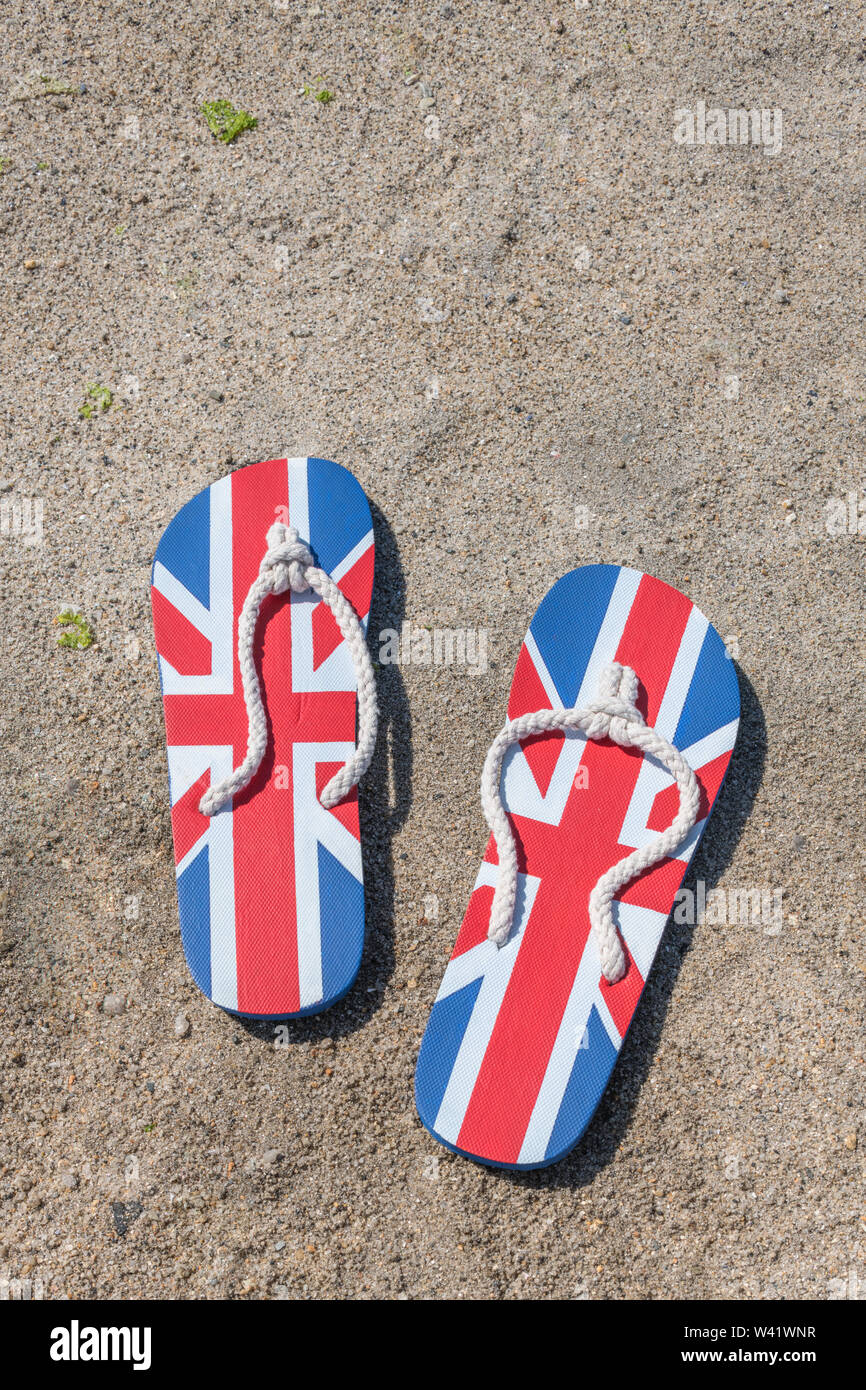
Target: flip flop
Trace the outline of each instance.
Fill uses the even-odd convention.
[[[319,458],[284,458],[245,466],[200,492],[179,511],[160,539],[152,571],[152,605],[164,705],[180,924],[187,964],[197,985],[211,1001],[232,1013],[254,1018],[289,1018],[320,1012],[346,993],[358,973],[364,938],[364,898],[356,784],[369,762],[376,736],[376,689],[364,635],[373,587],[374,545],[369,504],[360,485],[344,467]]]
[[[669,585],[633,569],[591,564],[565,575],[542,600],[518,658],[505,725],[490,749],[482,778],[482,800],[492,835],[422,1041],[416,1072],[416,1104],[425,1127],[447,1148],[486,1164],[523,1170],[557,1163],[577,1142],[588,1124],[610,1077],[684,874],[721,786],[736,738],[740,710],[737,676],[721,638],[691,601]]]

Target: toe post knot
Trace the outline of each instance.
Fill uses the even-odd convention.
[[[585,708],[593,714],[592,722],[585,730],[587,736],[593,739],[609,738],[621,746],[630,746],[632,742],[627,726],[631,724],[644,725],[645,721],[636,706],[638,690],[638,679],[632,668],[613,661],[602,669],[599,680],[599,697]]]
[[[278,522],[273,524],[267,534],[268,549],[261,562],[260,571],[261,576],[270,575],[273,593],[280,594],[290,589],[297,593],[302,593],[311,588],[305,571],[314,565],[312,553],[299,536],[297,529]]]

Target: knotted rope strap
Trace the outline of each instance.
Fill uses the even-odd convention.
[[[254,656],[254,638],[261,605],[268,594],[281,594],[289,589],[298,594],[312,588],[329,607],[349,649],[358,683],[358,737],[355,752],[322,790],[319,801],[328,810],[338,804],[366,772],[372,757],[377,734],[378,712],[374,674],[361,623],[350,602],[326,572],[315,566],[311,552],[300,539],[296,529],[276,522],[267,532],[267,548],[258,576],[251,586],[243,605],[238,627],[238,655],[248,722],[247,754],[240,766],[221,782],[209,789],[201,798],[199,811],[210,817],[253,780],[265,755],[268,738],[267,723]]]
[[[675,779],[679,794],[679,810],[671,825],[649,844],[630,853],[599,878],[589,897],[589,915],[599,952],[603,975],[610,984],[624,977],[627,959],[613,919],[612,902],[616,893],[638,875],[676,850],[692,829],[698,817],[700,794],[696,776],[679,751],[654,729],[647,726],[635,703],[638,685],[634,670],[613,661],[601,671],[598,698],[581,709],[543,709],[507,722],[492,743],[482,771],[481,792],[484,814],[496,842],[499,870],[491,910],[488,937],[501,947],[511,932],[515,908],[518,870],[516,847],[509,819],[501,800],[499,789],[504,753],[513,744],[540,733],[576,729],[595,741],[609,737],[622,747],[638,747],[662,763]]]

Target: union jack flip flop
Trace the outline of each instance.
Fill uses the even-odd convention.
[[[574,1146],[586,1128],[610,1077],[684,875],[721,786],[736,739],[740,708],[737,675],[720,636],[691,601],[669,585],[633,569],[593,564],[566,574],[542,600],[518,657],[505,726],[490,748],[482,777],[482,802],[492,833],[466,914],[426,1028],[416,1071],[416,1102],[423,1124],[445,1147],[489,1165],[528,1170],[554,1164]]]
[[[199,493],[180,510],[159,540],[152,572],[153,616],[163,695],[181,935],[189,970],[204,995],[229,1012],[255,1018],[290,1018],[322,1011],[346,993],[358,972],[364,937],[364,896],[356,783],[370,761],[376,732],[376,690],[364,636],[373,588],[374,542],[369,504],[358,481],[338,464],[318,458],[284,458],[245,466]]]

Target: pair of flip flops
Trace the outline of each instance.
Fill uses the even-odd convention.
[[[444,1146],[489,1165],[518,1168],[546,1167],[568,1153],[583,1133],[607,1084],[685,872],[721,785],[733,749],[739,716],[738,680],[721,638],[690,600],[663,582],[629,568],[592,564],[565,575],[542,600],[519,654],[503,729],[493,742],[482,776],[482,802],[492,834],[419,1051],[415,1096],[422,1123]],[[191,975],[206,996],[228,1012],[257,1019],[288,1019],[326,1010],[349,990],[359,969],[364,937],[364,903],[357,784],[371,758],[377,725],[374,679],[365,641],[374,578],[374,539],[368,500],[350,472],[328,460],[296,457],[245,466],[196,495],[172,520],[158,544],[152,575],[153,614],[163,693],[181,935]]]

